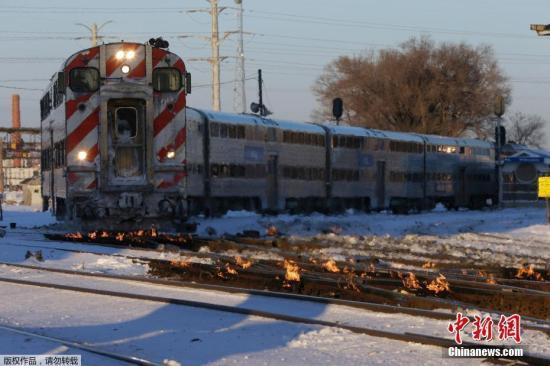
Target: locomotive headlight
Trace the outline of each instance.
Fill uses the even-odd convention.
[[[173,150],[169,150],[166,155],[167,158],[170,159],[174,159],[175,157],[175,151]]]
[[[126,65],[123,65],[121,68],[122,73],[127,74],[130,70],[130,66]]]
[[[125,52],[122,50],[120,50],[116,52],[115,57],[118,60],[122,60],[125,56]]]
[[[129,60],[133,59],[135,56],[135,51],[131,50],[126,53],[126,59]]]
[[[83,150],[78,152],[77,157],[79,161],[83,161],[86,160],[87,156],[87,152]]]

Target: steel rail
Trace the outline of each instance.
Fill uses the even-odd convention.
[[[2,324],[0,324],[0,329],[23,335],[42,339],[53,342],[59,343],[68,347],[79,349],[92,353],[100,355],[108,358],[126,362],[126,363],[143,366],[162,366],[162,364],[154,362],[141,358],[133,356],[128,356],[116,353],[105,351],[83,344],[83,343],[71,341],[56,337],[44,335],[27,331],[22,329]]]
[[[309,301],[324,304],[346,306],[365,310],[376,311],[387,313],[401,313],[413,316],[421,316],[439,320],[455,320],[455,315],[448,313],[431,310],[377,303],[314,296],[273,291],[252,289],[229,286],[206,284],[189,281],[179,281],[144,277],[140,276],[122,275],[108,274],[65,269],[51,268],[29,265],[4,262],[0,262],[1,265],[47,272],[107,279],[176,287],[225,292],[235,294],[243,294],[292,300],[301,301]],[[522,318],[537,324],[524,324],[523,328],[546,332],[550,331],[550,323],[540,319],[526,317]]]
[[[546,291],[504,284],[491,284],[470,280],[465,280],[458,278],[454,278],[453,274],[449,274],[442,269],[441,273],[445,273],[450,281],[454,288],[458,288],[471,291],[481,291],[484,293],[491,293],[495,294],[502,293],[521,293],[533,296],[550,296],[550,292]],[[137,260],[147,261],[154,260],[160,260],[162,259],[137,256],[125,255],[114,253],[102,253],[86,250],[71,249],[48,246],[3,243],[3,245],[7,245],[23,247],[33,247],[45,249],[50,249],[78,253],[86,253],[105,256],[112,256]],[[87,242],[70,242],[73,244],[96,245],[111,248],[124,249],[151,252],[158,252],[154,250],[140,247],[129,247],[119,244],[111,244]],[[226,258],[230,258],[233,256],[210,253],[208,254],[190,252],[188,256]],[[417,275],[432,280],[436,278],[435,274],[419,273],[423,271],[417,271]],[[383,268],[377,269],[377,271],[391,271],[393,269]],[[32,240],[34,241],[41,242],[40,240]],[[393,281],[401,282],[397,280],[390,280]],[[398,271],[396,268],[394,271]]]
[[[519,292],[536,296],[548,296],[550,295],[547,291],[528,288],[511,284],[514,281],[520,284],[524,282],[514,280],[495,277],[494,281],[501,281],[507,283],[490,284],[468,279],[462,279],[455,273],[451,272],[442,267],[439,272],[445,274],[453,283],[468,287],[477,288],[485,288],[491,291],[498,291],[499,290]],[[215,239],[195,236],[194,239],[206,243],[220,240],[225,243],[231,243],[246,248],[255,249],[263,251],[267,251],[268,248],[264,245],[260,245],[247,242],[246,237],[243,243],[238,241],[241,238],[233,236],[219,239]],[[142,251],[154,251],[155,249],[137,246],[133,247],[119,243],[103,243],[88,241],[79,241],[65,240],[73,244],[94,245],[115,248],[121,248]],[[411,269],[407,269],[404,271],[410,271],[423,276],[431,280],[435,279],[437,275],[433,273]],[[380,272],[397,271],[403,271],[403,269],[391,268],[382,268],[375,265],[375,269]],[[41,235],[64,235],[62,232],[56,231],[42,232]],[[285,255],[294,256],[294,253],[284,250],[280,250],[280,255]],[[197,253],[194,256],[200,256],[205,254]],[[49,239],[53,241],[63,242],[64,240],[55,240]],[[217,257],[229,257],[222,254]],[[211,252],[208,256],[214,256]],[[529,284],[534,281],[528,281]]]
[[[254,316],[281,321],[285,321],[295,323],[330,327],[343,329],[355,333],[395,340],[399,341],[410,342],[442,347],[450,347],[457,346],[455,342],[449,339],[408,332],[399,333],[363,327],[348,325],[336,322],[315,319],[271,312],[236,306],[232,306],[189,300],[140,294],[134,294],[117,291],[95,289],[83,287],[58,284],[43,282],[0,277],[0,282],[48,288],[85,293],[131,299],[158,302],[172,304],[223,312],[250,316]],[[502,356],[499,358],[524,360],[534,365],[546,365],[550,363],[550,357],[525,352],[523,357]],[[463,342],[463,345],[484,348],[499,348],[504,349],[506,346],[497,345],[493,346],[483,345],[467,342]]]

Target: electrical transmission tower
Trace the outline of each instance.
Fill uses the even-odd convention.
[[[233,34],[239,34],[239,39],[237,49],[235,76],[234,99],[234,107],[236,112],[244,113],[246,110],[246,99],[245,92],[244,47],[243,34],[252,34],[248,32],[243,32],[243,15],[242,0],[234,0],[238,7],[218,6],[218,0],[207,0],[210,4],[210,9],[196,9],[187,11],[188,13],[203,12],[209,13],[211,17],[211,36],[207,37],[192,35],[182,35],[181,38],[193,37],[208,40],[211,44],[211,57],[207,58],[188,58],[188,61],[207,61],[210,63],[212,72],[212,109],[215,111],[221,111],[220,82],[220,62],[224,60],[229,56],[220,56],[219,49],[220,41],[224,40],[229,36]],[[236,10],[239,21],[239,31],[226,31],[221,39],[219,35],[218,18],[219,14],[226,9]]]
[[[234,110],[237,113],[246,113],[246,102],[245,79],[245,62],[243,32],[243,9],[242,0],[235,0],[235,3],[239,6],[237,7],[238,29],[238,36],[236,62],[233,100]]]
[[[113,22],[114,21],[108,21],[99,26],[95,23],[94,23],[90,26],[80,23],[76,23],[76,25],[82,26],[89,30],[91,32],[91,36],[89,37],[79,37],[76,39],[81,39],[85,38],[90,39],[92,43],[92,47],[93,47],[97,46],[98,40],[100,40],[104,38],[104,37],[99,35],[99,31],[106,25]]]

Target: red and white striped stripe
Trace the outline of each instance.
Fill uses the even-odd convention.
[[[66,144],[66,154],[68,166],[76,165],[93,167],[99,160],[98,138],[100,101],[98,92],[92,93],[76,93],[67,87],[66,96],[65,112],[67,133]],[[67,61],[65,69],[66,74],[69,75],[70,70],[76,67],[94,67],[99,69],[99,46],[74,55]],[[97,185],[95,172],[69,172],[67,176],[69,190],[83,191],[95,189]],[[85,161],[78,161],[78,152],[83,151],[87,152],[87,157]]]
[[[186,97],[184,89],[176,93],[154,93],[154,104],[155,108],[154,113],[153,133],[154,139],[154,151],[156,160],[158,165],[168,164],[172,164],[179,161],[181,165],[185,165],[185,148],[186,134],[185,115]],[[179,57],[170,54],[165,50],[154,48],[152,53],[153,61],[153,68],[158,67],[173,67],[178,69],[185,76],[185,70],[183,62]],[[157,189],[169,189],[180,185],[186,175],[184,171],[178,172],[170,172],[156,173],[155,181]],[[174,151],[175,155],[174,159],[167,159],[166,155],[168,151]]]

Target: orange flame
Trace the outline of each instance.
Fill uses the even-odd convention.
[[[74,239],[79,240],[83,238],[82,234],[79,232],[75,232],[77,233],[69,233],[64,236],[69,239]]]
[[[182,268],[186,268],[190,267],[191,263],[189,261],[183,260],[171,260],[170,263],[172,266]]]
[[[336,262],[332,259],[331,259],[323,263],[322,267],[326,270],[330,272],[336,273],[340,272],[340,270],[337,266]]]
[[[235,269],[231,267],[229,263],[225,263],[227,264],[225,265],[227,273],[234,275],[237,275],[238,273]]]
[[[245,269],[247,269],[251,267],[253,263],[249,260],[243,258],[239,256],[236,256],[235,259],[236,263],[242,268]]]
[[[420,284],[414,273],[410,272],[409,272],[406,277],[402,278],[403,285],[407,288],[412,290],[416,290],[421,288]]]
[[[435,266],[436,266],[434,262],[428,261],[422,265],[422,268],[435,268]]]
[[[88,236],[88,238],[92,240],[96,239],[97,235],[97,232],[93,231],[95,232],[89,232],[87,236]]]
[[[158,236],[158,232],[156,227],[153,225],[151,228],[151,237],[155,238],[156,237]]]
[[[515,276],[515,277],[520,279],[527,278],[531,278],[537,281],[543,281],[544,279],[540,273],[535,271],[533,263],[528,265],[526,264],[521,267],[518,270]]]
[[[439,274],[439,276],[434,280],[429,283],[426,287],[427,289],[432,291],[436,293],[436,294],[440,292],[446,291],[450,291],[450,289],[449,282],[447,281],[445,276],[441,274]]]
[[[124,235],[125,237],[124,233],[120,232],[116,234],[115,239],[118,241],[123,241],[124,239]]]
[[[273,225],[270,225],[266,230],[267,237],[268,236],[277,236],[279,232],[278,231],[277,227]]]
[[[285,259],[284,262],[284,268],[286,269],[285,278],[288,281],[300,281],[300,269],[299,267],[294,261]]]
[[[490,284],[497,284],[496,280],[494,278],[493,274],[489,273],[491,274],[488,274],[486,282]]]

